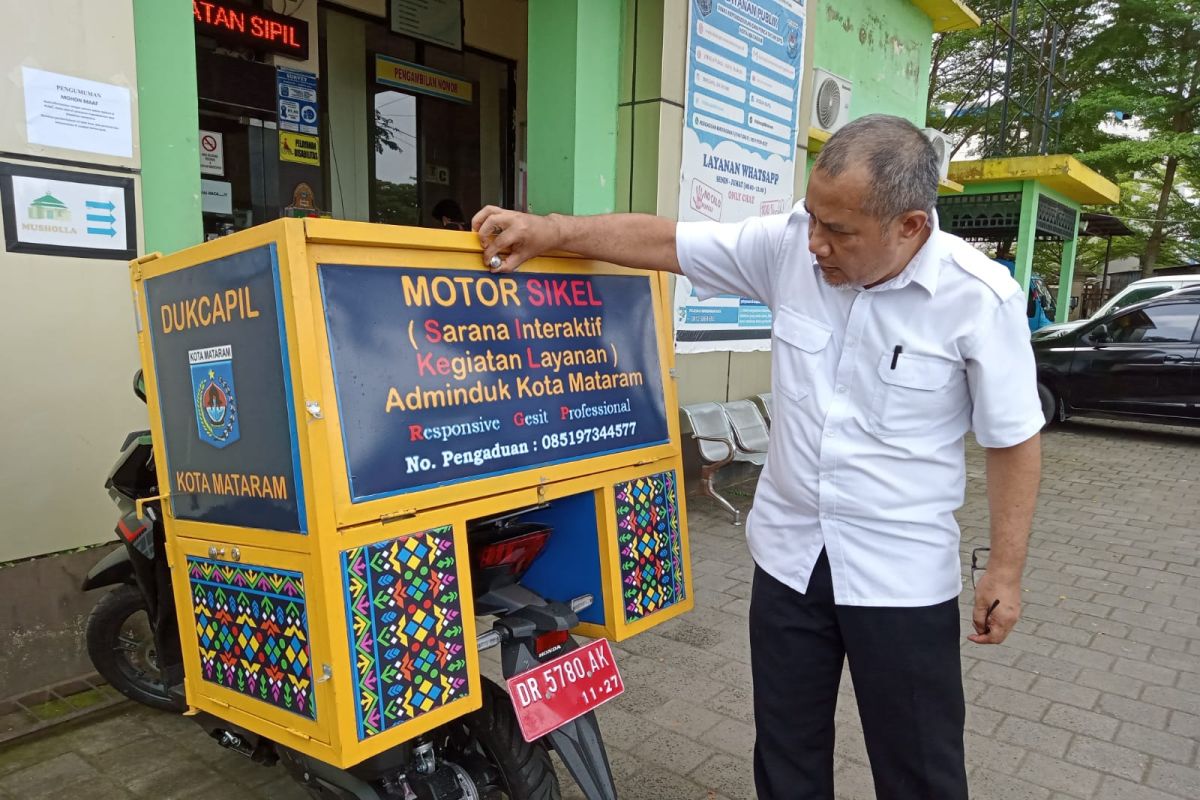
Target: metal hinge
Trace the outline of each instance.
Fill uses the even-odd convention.
[[[311,741],[312,737],[304,733],[293,728],[284,728],[289,734],[307,741]]]
[[[131,263],[131,272],[134,279],[142,279],[142,274],[141,266],[145,264],[158,259],[162,257],[162,252],[156,251],[139,257]]]
[[[669,377],[673,379],[678,379],[678,372],[676,368],[670,368],[668,371]]]
[[[397,521],[415,517],[418,512],[417,508],[410,508],[384,514],[379,517],[380,524],[386,524]]]

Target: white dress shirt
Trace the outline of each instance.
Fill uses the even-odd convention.
[[[745,530],[755,563],[776,579],[803,593],[822,547],[827,550],[838,605],[910,607],[932,605],[955,597],[962,591],[958,527],[953,514],[963,503],[965,483],[964,436],[970,429],[984,448],[1017,446],[1037,433],[1043,424],[1026,313],[1025,294],[1005,269],[959,238],[938,230],[935,217],[931,237],[899,276],[871,289],[837,288],[824,283],[807,247],[809,217],[800,203],[790,213],[732,224],[689,222],[677,224],[678,262],[701,298],[728,293],[760,300],[773,311],[772,354],[773,416],[769,452]]]

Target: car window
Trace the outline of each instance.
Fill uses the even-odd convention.
[[[1167,284],[1157,284],[1133,289],[1114,298],[1097,313],[1097,317],[1107,314],[1165,293],[1174,289],[1174,286]]]
[[[1123,314],[1113,319],[1108,325],[1110,341],[1117,343],[1152,343],[1191,342],[1200,317],[1200,304],[1170,304],[1139,309]]]

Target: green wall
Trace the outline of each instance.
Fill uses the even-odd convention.
[[[188,4],[161,0],[133,0],[134,11],[142,185],[142,213],[146,251],[168,253],[199,243],[203,237],[199,163],[199,131],[194,26],[193,16]]]
[[[813,26],[813,66],[833,72],[854,82],[850,112],[852,118],[871,113],[887,113],[904,117],[921,127],[925,125],[932,41],[932,20],[907,0],[825,0],[808,6],[808,24]]]
[[[612,212],[616,206],[618,99],[623,3],[619,0],[530,0],[528,16],[529,43],[528,144],[529,206],[540,215],[551,212],[585,214]]]

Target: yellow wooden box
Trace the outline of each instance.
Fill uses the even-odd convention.
[[[666,277],[563,256],[535,259],[514,276],[493,276],[482,268],[479,244],[473,234],[313,219],[281,220],[166,256],[155,254],[131,264],[140,344],[184,655],[188,704],[342,768],[352,765],[479,707],[481,695],[466,523],[511,510],[539,507],[530,517],[554,525],[555,534],[523,582],[553,600],[594,594],[578,633],[621,640],[691,609],[692,600]]]

